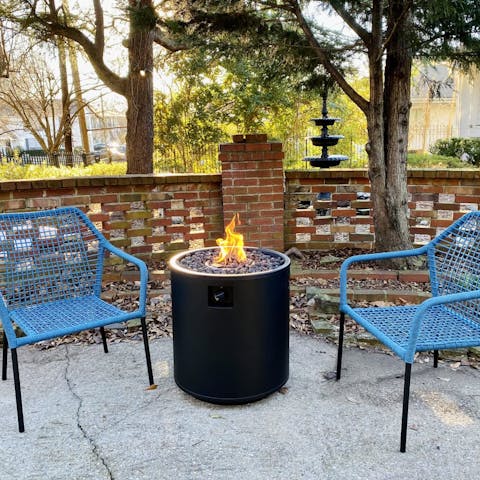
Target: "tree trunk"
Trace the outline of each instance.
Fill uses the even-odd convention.
[[[151,0],[144,0],[140,2],[130,2],[136,6],[131,6],[131,14],[129,44],[129,72],[126,96],[127,102],[127,123],[126,146],[127,174],[148,174],[153,172],[153,80],[152,76],[153,68],[153,49],[154,31],[151,25],[138,22],[140,18],[134,15],[140,9],[153,9]]]
[[[408,120],[410,101],[410,78],[412,61],[410,48],[403,36],[409,25],[409,15],[405,14],[405,2],[401,0],[394,0],[389,3],[388,26],[384,81],[381,77],[382,68],[379,64],[381,55],[373,47],[370,57],[370,96],[370,106],[367,118],[369,138],[368,152],[369,156],[369,173],[372,191],[372,199],[376,244],[376,250],[381,251],[401,250],[412,248],[409,234],[407,176]]]
[[[83,150],[86,154],[90,152],[90,146],[87,127],[85,109],[83,98],[81,83],[77,59],[77,52],[73,43],[71,40],[67,40],[68,44],[68,49],[73,83],[75,91],[76,105]]]
[[[385,138],[384,142],[386,171],[386,184],[388,188],[385,193],[385,204],[387,216],[378,228],[381,228],[380,241],[377,247],[382,250],[389,249],[401,250],[411,248],[411,243],[409,231],[408,208],[407,173],[408,134],[409,124],[410,96],[410,84],[412,64],[412,52],[408,41],[409,35],[404,32],[410,31],[411,25],[410,21],[411,15],[405,0],[392,0],[390,4],[388,15],[388,30],[390,35],[386,50],[384,102],[385,108],[384,112]]]
[[[72,130],[70,108],[70,95],[68,83],[66,48],[65,44],[66,40],[61,37],[57,37],[57,44],[59,56],[59,67],[61,83],[62,97],[62,124],[64,125],[63,132],[64,147],[66,155],[66,165],[71,167],[73,164],[73,147]]]

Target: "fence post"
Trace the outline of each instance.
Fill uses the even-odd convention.
[[[271,248],[280,251],[284,251],[284,180],[282,143],[276,142],[268,142],[265,134],[233,135],[233,143],[221,144],[219,158],[222,165],[222,190],[224,225],[228,224],[237,211],[240,215],[240,220],[242,224],[237,230],[244,235],[245,246],[249,246]]]
[[[55,167],[60,167],[59,161],[58,158],[58,153],[56,152],[55,151],[52,155],[53,159],[53,163]]]

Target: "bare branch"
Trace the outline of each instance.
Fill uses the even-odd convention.
[[[371,43],[369,47],[369,52],[377,52],[376,56],[375,61],[379,61],[378,55],[381,56],[383,51],[382,44],[383,39],[382,24],[384,5],[383,0],[378,0],[373,2],[372,15],[372,26]]]
[[[337,83],[339,86],[352,101],[365,113],[368,112],[369,102],[354,89],[346,80],[342,74],[333,64],[330,60],[327,53],[321,46],[313,33],[311,28],[305,18],[297,1],[296,2],[295,14],[300,26],[305,34],[309,43],[317,55],[319,60],[327,71]]]
[[[126,79],[116,74],[106,66],[101,52],[97,49],[97,45],[93,42],[77,28],[62,25],[58,23],[51,23],[47,25],[52,33],[58,35],[71,39],[80,45],[87,55],[95,71],[101,80],[110,88],[115,92],[125,96],[127,85]]]
[[[30,12],[24,19],[18,19],[19,23],[23,23],[27,26],[36,26],[41,28],[49,35],[58,35],[69,39],[77,43],[84,50],[90,61],[95,71],[102,82],[115,92],[121,95],[125,95],[127,87],[127,80],[114,72],[105,64],[104,57],[104,27],[103,10],[101,4],[101,0],[93,0],[95,12],[95,36],[93,41],[78,28],[69,25],[60,19],[55,8],[55,2],[52,0],[48,0],[48,4],[50,9],[50,14],[45,15],[38,12],[37,7],[37,0],[28,3]]]

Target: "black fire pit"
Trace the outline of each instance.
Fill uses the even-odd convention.
[[[224,404],[239,404],[258,400],[279,389],[287,381],[289,373],[289,275],[290,261],[287,255],[271,250],[246,247],[247,260],[245,264],[224,267],[215,265],[214,258],[218,252],[218,248],[207,248],[184,252],[173,257],[170,261],[172,292],[172,301],[174,356],[174,378],[179,387],[196,398],[213,403]]]

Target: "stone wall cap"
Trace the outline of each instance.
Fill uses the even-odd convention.
[[[232,139],[233,143],[263,143],[267,142],[267,134],[238,134],[232,135]]]

